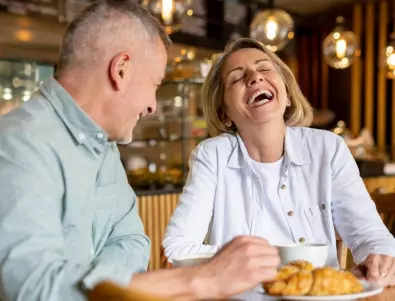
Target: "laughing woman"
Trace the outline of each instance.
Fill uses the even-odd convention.
[[[360,176],[356,163],[342,138],[330,132],[308,128],[312,120],[312,108],[302,94],[291,71],[278,57],[258,42],[250,39],[240,39],[229,46],[213,65],[203,87],[203,105],[209,131],[213,138],[200,143],[193,152],[190,159],[190,174],[176,209],[169,223],[163,244],[166,256],[171,260],[176,256],[189,254],[215,252],[234,237],[241,235],[251,235],[265,238],[273,245],[291,243],[317,243],[329,245],[328,265],[337,266],[335,228],[351,250],[355,262],[366,266],[370,276],[383,285],[395,285],[395,240],[382,222]]]

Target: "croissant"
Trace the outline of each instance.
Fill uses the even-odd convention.
[[[351,273],[347,271],[336,270],[336,269],[329,267],[318,268],[314,269],[310,262],[303,261],[294,261],[280,268],[274,281],[263,284],[265,290],[269,295],[278,296],[302,296],[306,295],[313,296],[322,296],[341,295],[358,293],[363,291],[363,287],[357,278]]]

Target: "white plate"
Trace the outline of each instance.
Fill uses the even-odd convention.
[[[367,282],[368,281],[360,280],[364,288],[363,292],[355,294],[344,295],[330,296],[284,296],[279,298],[276,300],[282,300],[315,301],[344,301],[355,300],[361,298],[365,298],[379,294],[383,291],[383,287],[379,286],[379,285]],[[269,297],[271,301],[276,299],[271,299],[274,298],[267,295],[263,294],[265,297]]]

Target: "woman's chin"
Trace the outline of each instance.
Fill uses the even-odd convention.
[[[257,114],[251,115],[249,120],[248,122],[252,125],[262,125],[275,124],[284,123],[283,114],[279,114],[278,112],[269,112],[266,114]]]

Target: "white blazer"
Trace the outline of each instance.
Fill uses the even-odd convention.
[[[385,254],[395,256],[395,240],[382,222],[360,176],[358,168],[343,138],[328,131],[300,127],[287,127],[285,139],[284,161],[278,191],[283,211],[293,239],[288,243],[297,243],[303,241],[313,243],[324,243],[330,245],[327,265],[338,266],[336,247],[335,228],[350,249],[356,263],[361,263],[369,253]],[[261,201],[262,192],[258,177],[251,167],[251,160],[240,135],[223,134],[217,137],[205,140],[196,147],[190,156],[190,173],[177,207],[172,216],[168,225],[163,243],[165,254],[170,261],[176,256],[194,253],[216,252],[221,246],[240,235],[248,235],[261,236],[260,231],[264,226],[276,231],[276,222],[271,219],[263,220],[260,216],[269,204]],[[203,244],[207,233],[209,237],[208,244]],[[287,215],[291,210],[294,215]]]

